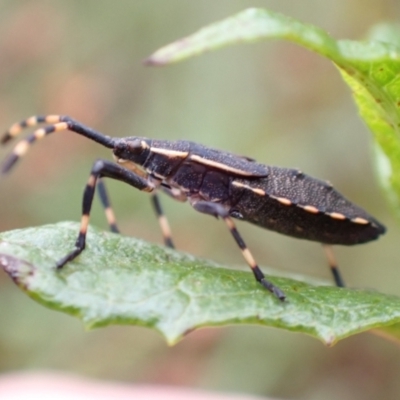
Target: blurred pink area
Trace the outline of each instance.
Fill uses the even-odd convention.
[[[134,398],[138,400],[151,400],[155,399],[172,400],[226,400],[230,399],[243,400],[255,400],[260,398],[258,397],[243,395],[226,395],[197,390],[185,389],[163,386],[139,385],[133,385],[113,383],[106,383],[93,380],[89,380],[69,375],[42,372],[38,373],[7,374],[0,377],[0,396],[1,400],[32,400],[36,399],[47,400],[86,400],[90,399],[103,400],[125,400]],[[263,399],[268,400],[264,396]]]

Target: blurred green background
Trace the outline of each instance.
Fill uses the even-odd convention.
[[[328,179],[347,197],[368,210],[389,228],[388,234],[375,243],[351,248],[336,248],[336,255],[348,286],[375,289],[385,293],[399,294],[398,241],[400,230],[376,180],[371,159],[370,134],[359,118],[348,89],[333,66],[326,60],[291,44],[276,41],[228,48],[172,66],[161,68],[143,67],[142,60],[160,47],[193,32],[203,26],[249,7],[265,7],[324,28],[335,38],[361,39],[372,26],[383,21],[396,22],[400,16],[400,3],[394,0],[304,0],[300,2],[284,1],[228,0],[192,2],[181,0],[118,1],[102,0],[0,0],[0,125],[5,130],[14,122],[34,114],[67,114],[109,135],[118,136],[136,135],[167,139],[187,139],[253,157],[268,164],[300,168],[305,172],[322,179]],[[169,348],[157,333],[143,328],[129,327],[111,327],[85,333],[79,320],[46,309],[23,295],[4,273],[0,273],[0,371],[48,369],[65,371],[102,379],[141,383],[170,384],[226,391],[312,399],[398,399],[400,390],[400,353],[398,347],[375,336],[364,334],[350,338],[329,349],[307,336],[253,326],[203,329],[191,334],[173,348]],[[99,157],[110,157],[107,150],[74,134],[65,132],[55,135],[38,144],[0,184],[0,231],[64,220],[79,220],[82,191],[93,161]],[[223,223],[194,212],[190,207],[165,198],[163,202],[179,249],[229,265],[244,265],[241,257]],[[331,279],[320,245],[288,238],[245,224],[238,226],[260,264],[323,279]],[[161,235],[147,196],[118,183],[107,182],[121,230],[125,233],[154,242],[161,242]],[[96,204],[91,223],[108,229],[100,206]],[[12,149],[0,149],[1,159]]]

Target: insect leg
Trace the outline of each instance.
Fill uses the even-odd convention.
[[[97,180],[97,187],[100,200],[104,209],[105,214],[111,231],[115,233],[120,233],[120,232],[116,223],[116,220],[115,215],[111,206],[108,193],[104,182],[102,178],[101,178]]]
[[[60,269],[68,262],[74,259],[84,250],[86,242],[86,236],[89,223],[90,213],[97,181],[100,177],[107,177],[124,182],[140,190],[150,192],[154,191],[154,186],[145,179],[126,169],[112,162],[104,160],[98,160],[93,165],[90,176],[84,191],[82,206],[82,214],[79,234],[75,244],[75,249],[68,254],[57,263],[57,268]]]
[[[323,244],[323,248],[327,257],[329,265],[330,268],[334,278],[337,287],[345,287],[345,285],[338,268],[336,260],[333,253],[331,245],[327,245]]]
[[[163,236],[164,240],[164,244],[168,247],[175,248],[172,238],[171,230],[168,221],[163,212],[159,198],[157,194],[153,194],[152,199],[152,204],[159,222]],[[184,203],[187,199],[186,194],[182,191],[176,188],[172,188],[168,186],[161,183],[160,188],[164,193],[176,200]]]
[[[48,124],[48,126],[38,129],[17,144],[12,152],[5,161],[2,167],[2,173],[7,173],[13,166],[28,150],[35,141],[39,140],[52,133],[67,130],[77,133],[109,148],[113,148],[116,140],[108,136],[106,136],[78,122],[67,116],[51,115],[46,116],[33,116],[12,126],[3,136],[0,140],[0,144],[5,144],[18,135],[24,128],[36,126],[41,123]]]
[[[233,220],[229,215],[226,209],[222,205],[215,203],[203,201],[199,201],[192,204],[192,205],[197,211],[217,217],[221,217],[227,225],[233,237],[240,248],[245,259],[252,271],[257,281],[261,283],[264,287],[274,294],[276,297],[282,301],[285,299],[285,295],[282,290],[277,287],[267,280],[265,276],[258,266],[252,255],[241,236],[237,230]]]
[[[161,229],[164,241],[165,246],[172,248],[175,248],[174,244],[172,240],[171,230],[167,219],[162,209],[158,195],[154,193],[151,197],[152,204],[159,222]]]

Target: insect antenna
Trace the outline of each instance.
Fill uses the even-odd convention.
[[[0,141],[1,144],[6,144],[15,137],[19,135],[26,127],[34,127],[40,124],[49,124],[46,126],[36,130],[18,143],[11,154],[6,159],[2,166],[1,171],[4,174],[8,172],[13,166],[28,150],[33,143],[52,133],[67,130],[77,133],[90,139],[108,148],[113,148],[117,140],[104,135],[74,120],[67,116],[53,115],[49,115],[47,116],[33,116],[18,123],[13,124],[3,136]]]
[[[43,123],[52,124],[60,122],[60,117],[56,115],[49,115],[47,116],[32,116],[26,119],[12,125],[5,133],[1,139],[1,144],[6,144],[15,137],[19,135],[24,129],[30,127],[34,127],[38,125]]]

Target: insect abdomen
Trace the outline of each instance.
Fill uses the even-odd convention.
[[[271,167],[270,173],[268,177],[256,180],[246,179],[233,180],[231,187],[233,196],[238,200],[232,208],[247,221],[268,229],[287,235],[328,244],[352,245],[367,242],[375,239],[385,232],[385,227],[362,209],[349,201],[327,183],[308,176],[296,170],[275,167]]]

